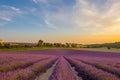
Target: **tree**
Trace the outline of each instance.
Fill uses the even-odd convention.
[[[53,47],[53,44],[51,43],[43,43],[43,46],[46,47]]]
[[[5,43],[4,46],[6,48],[11,48],[11,47],[10,43]]]
[[[74,42],[73,44],[72,42],[71,47],[76,48],[77,46]]]
[[[44,40],[39,40],[37,46],[38,46],[42,47],[44,42],[42,41]]]
[[[107,49],[110,50],[112,48],[108,46]]]
[[[70,44],[68,43],[66,43],[66,47],[70,47]]]

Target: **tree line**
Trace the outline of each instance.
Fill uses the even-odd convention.
[[[120,42],[116,42],[114,43],[110,43],[98,44],[93,44],[87,45],[87,48],[96,48],[107,47],[108,49],[115,48],[120,49]]]
[[[52,43],[44,42],[43,40],[39,40],[37,46],[40,47],[66,47],[71,48],[69,47],[73,48],[77,48],[79,44],[73,43],[64,43],[66,44],[60,43]]]
[[[25,48],[38,47],[42,48],[43,47],[48,47],[51,48],[49,47],[53,48],[51,47],[55,48],[53,47],[64,48],[98,48],[105,47],[109,49],[113,48],[117,48],[120,49],[120,42],[111,43],[97,44],[93,44],[85,45],[74,43],[63,43],[65,44],[61,43],[55,43],[45,42],[42,40],[37,41],[39,42],[32,44],[34,43],[9,43],[11,42],[3,43],[5,42],[1,43],[0,44],[0,48]]]
[[[61,43],[56,43],[44,42],[43,40],[39,40],[38,43],[34,44],[30,43],[9,43],[11,42],[0,44],[0,48],[24,48],[37,47],[42,47],[40,48],[45,47],[52,47],[65,48],[77,48],[81,46],[81,44],[71,43],[63,43],[65,44]]]

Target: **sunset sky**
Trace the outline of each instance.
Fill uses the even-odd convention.
[[[41,39],[47,42],[70,42],[87,44],[90,43],[101,43],[112,42],[116,42],[120,41],[120,0],[0,0],[0,39],[11,42],[15,41],[16,42],[36,42],[40,39]]]

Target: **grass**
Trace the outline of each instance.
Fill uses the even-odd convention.
[[[29,48],[13,48],[7,49],[9,48],[0,49],[0,52],[7,51],[18,51],[31,50],[39,50],[52,49],[70,49],[79,50],[83,50],[94,51],[107,52],[111,52],[120,53],[120,49],[112,48],[108,50],[108,49],[104,47],[105,48],[63,48],[49,47],[41,47],[43,48],[39,47],[31,47]]]
[[[31,47],[29,48],[8,48],[0,49],[0,51],[18,51],[31,50],[38,50],[47,49],[49,48],[45,48],[35,47]]]
[[[32,50],[39,50],[52,49],[72,49],[70,48],[66,48],[60,47],[62,48],[52,47],[32,47],[26,48],[22,47],[24,48],[6,48],[0,49],[0,52],[7,51],[19,51]]]
[[[120,53],[120,49],[113,48],[109,49],[108,49],[105,47],[101,48],[75,48],[77,49],[73,48],[76,50],[84,50],[93,51],[106,52],[111,52]]]

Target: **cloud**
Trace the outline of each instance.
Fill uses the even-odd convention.
[[[3,5],[1,5],[0,8],[1,8],[5,10],[12,11],[18,13],[22,13],[21,9],[13,6]]]
[[[0,10],[1,8],[0,13],[0,20],[7,21],[8,22],[12,21],[13,17],[15,17],[22,14],[22,11],[18,8],[17,7],[4,5],[0,5]]]
[[[10,9],[16,12],[17,13],[21,13],[21,10],[18,8],[11,6],[10,5]]]
[[[117,31],[117,33],[120,29],[120,1],[118,0],[105,0],[107,1],[103,4],[104,3],[98,3],[94,2],[94,4],[92,1],[92,3],[88,0],[76,0],[75,6],[74,4],[73,6],[69,8],[68,6],[59,7],[57,11],[53,13],[54,12],[50,12],[46,11],[45,16],[47,15],[49,18],[49,22],[52,22],[52,25],[55,25],[56,27],[60,26],[59,27],[65,26],[64,27],[70,26],[68,27],[69,29],[71,25],[73,27],[79,27],[81,30],[90,32],[92,34],[96,33],[97,34],[107,33],[107,32],[112,34],[112,33]],[[98,6],[98,5],[102,5],[103,6]]]
[[[100,8],[101,6],[99,7],[98,8],[96,4],[92,4],[92,5],[87,1],[89,0],[76,0],[76,5],[74,7],[73,12],[74,20],[73,22],[78,26],[83,27],[87,27],[98,28],[98,27],[103,29],[107,29],[115,27],[119,27],[120,25],[120,20],[119,22],[120,16],[120,1],[116,0],[117,1],[113,0],[108,0],[105,5],[102,5],[105,7],[102,11]]]
[[[5,17],[0,16],[0,19],[6,21],[10,22],[11,20],[11,18]]]
[[[51,19],[50,21],[49,16],[46,16],[44,21],[46,26],[49,28],[53,29],[57,29],[57,27],[55,27],[55,26],[51,21],[50,23]]]
[[[33,2],[37,4],[38,3],[47,3],[49,1],[47,0],[33,0]]]

